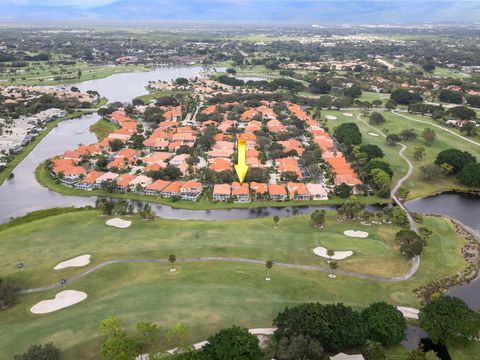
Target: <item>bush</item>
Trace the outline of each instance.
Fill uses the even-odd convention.
[[[476,158],[469,152],[451,148],[451,149],[444,150],[438,153],[434,163],[440,166],[443,164],[447,164],[451,166],[453,173],[458,173],[463,169],[465,165],[472,163],[476,163]]]
[[[407,325],[404,317],[400,311],[395,306],[382,302],[372,304],[363,310],[361,314],[367,328],[367,338],[388,346],[394,345],[400,343],[404,338]]]
[[[364,355],[365,360],[385,360],[386,358],[385,352],[383,348],[381,343],[375,341],[369,340],[367,340],[363,346],[362,353],[363,357]]]
[[[457,106],[449,109],[448,112],[451,116],[459,118],[463,120],[468,120],[476,118],[476,112],[468,107],[463,105],[461,106]]]
[[[347,198],[351,195],[352,191],[352,187],[345,183],[343,183],[341,184],[336,186],[334,190],[336,195],[342,198]]]
[[[384,123],[385,123],[385,119],[383,115],[380,113],[376,112],[372,112],[369,118],[369,120],[370,124],[375,125],[380,125]]]
[[[17,288],[14,284],[9,282],[5,280],[0,279],[0,310],[5,309],[10,307],[15,303],[18,298]]]
[[[370,176],[372,170],[376,169],[380,169],[384,171],[391,177],[393,176],[393,171],[388,163],[385,162],[380,160],[373,159],[368,161],[364,168],[365,173],[369,175]]]
[[[60,350],[51,343],[46,343],[45,345],[35,344],[31,345],[27,352],[22,354],[18,354],[14,356],[14,360],[59,360],[61,355],[60,354]]]
[[[358,145],[362,143],[362,136],[356,123],[343,123],[334,129],[335,136],[340,143],[347,146],[352,145]]]
[[[290,338],[285,337],[280,340],[277,345],[276,350],[276,354],[275,358],[279,360],[296,360],[300,359],[317,360],[322,360],[323,348],[321,343],[307,336],[302,335],[298,335]]]
[[[400,226],[404,226],[408,224],[408,220],[406,212],[401,208],[398,206],[397,206],[393,209],[392,214],[392,219],[395,224]]]
[[[320,80],[318,81],[313,81],[309,86],[310,92],[317,94],[328,94],[330,91],[332,87],[324,80]]]
[[[419,317],[421,327],[426,331],[433,342],[436,343],[440,342],[446,345],[459,344],[464,344],[470,342],[476,336],[480,330],[480,314],[473,311],[459,298],[447,296],[443,296],[433,300],[426,304],[422,310]]]
[[[457,177],[458,180],[464,184],[468,186],[475,187],[480,187],[480,164],[478,164],[470,163],[463,167],[463,168],[459,173]]]
[[[278,340],[284,337],[290,338],[294,336],[301,335],[307,336],[319,342],[328,351],[338,351],[347,348],[359,346],[365,341],[365,332],[363,323],[360,314],[349,307],[340,304],[333,304],[325,305],[317,303],[307,303],[291,308],[286,308],[283,312],[279,313],[274,321],[276,327],[275,336]]]
[[[455,91],[446,89],[440,91],[438,97],[439,100],[443,102],[451,103],[460,104],[463,102],[463,96],[461,92],[459,91]]]
[[[258,360],[262,359],[262,352],[259,346],[258,340],[255,335],[250,334],[247,329],[246,329],[235,326],[230,328],[224,329],[215,335],[208,338],[208,342],[204,347],[202,351],[205,358],[210,360],[241,359]]]
[[[410,93],[408,90],[401,88],[392,91],[390,98],[392,100],[397,104],[408,105],[412,103],[419,102],[423,101],[422,97],[419,94],[415,93]]]

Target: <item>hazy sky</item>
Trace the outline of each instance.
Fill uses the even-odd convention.
[[[101,19],[156,20],[207,20],[309,22],[346,22],[367,23],[390,22],[409,22],[480,21],[480,0],[459,1],[445,0],[328,0],[145,0],[141,1],[135,0],[0,0],[0,19],[57,19],[61,20],[79,18]]]

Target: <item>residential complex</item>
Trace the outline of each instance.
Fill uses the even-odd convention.
[[[334,138],[309,115],[307,109],[294,102],[263,100],[246,105],[235,102],[211,103],[200,108],[195,119],[186,120],[180,106],[160,106],[153,104],[138,107],[131,116],[120,108],[107,115],[108,120],[119,127],[98,143],[80,146],[53,159],[51,163],[51,174],[59,179],[64,185],[84,190],[103,189],[118,192],[131,192],[162,197],[196,201],[204,194],[213,201],[248,202],[262,200],[284,201],[327,200],[334,187],[343,183],[353,187],[362,183],[338,147]],[[237,160],[236,148],[238,139],[246,140],[246,163],[250,167],[244,184],[237,183],[233,167]],[[316,175],[312,175],[302,155],[316,149],[321,156],[313,165]],[[155,124],[145,122],[142,114],[152,107],[158,108],[162,118]],[[134,137],[143,139],[140,146],[134,144]]]

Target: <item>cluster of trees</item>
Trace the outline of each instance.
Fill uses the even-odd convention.
[[[439,91],[438,96],[439,101],[450,103],[458,104],[462,104],[463,102],[463,96],[462,92],[452,90],[444,89]]]
[[[385,119],[383,115],[380,113],[376,112],[372,112],[370,115],[369,120],[370,124],[375,125],[380,125],[384,123],[385,123]]]
[[[270,81],[264,80],[250,80],[246,82],[244,80],[229,76],[225,75],[219,75],[216,80],[221,83],[231,86],[246,86],[252,88],[258,88],[264,90],[271,91],[275,91],[279,89],[286,89],[292,92],[297,92],[305,90],[305,86],[300,82],[293,79],[287,78],[276,78]]]
[[[443,295],[441,297],[432,300],[422,308],[419,317],[420,325],[428,334],[430,339],[435,343],[440,343],[449,346],[455,346],[464,345],[468,343],[477,336],[480,330],[480,314],[470,309],[461,299],[454,297]]]
[[[338,142],[344,146],[349,147],[349,146],[360,145],[362,142],[362,135],[356,123],[344,123],[334,128],[334,134]]]
[[[462,106],[457,106],[453,107],[448,110],[447,115],[453,118],[458,118],[464,120],[468,120],[475,119],[477,116],[475,111],[467,106],[461,105]]]
[[[471,106],[474,107],[479,108],[480,106],[480,95],[470,95],[466,97],[466,103]]]
[[[408,224],[408,219],[405,211],[399,207],[385,207],[382,211],[372,212],[365,209],[365,205],[352,196],[341,206],[337,210],[337,216],[345,220],[355,220],[362,219],[363,221],[367,221],[376,218],[379,220],[385,219],[394,223],[400,226],[404,226]]]
[[[81,107],[82,104],[77,100],[72,98],[66,99],[60,99],[54,95],[44,94],[37,98],[23,102],[11,103],[5,103],[6,98],[0,97],[0,116],[16,118],[22,115],[31,115],[52,108],[57,108],[65,110]]]
[[[320,79],[321,80],[316,80],[312,81],[309,85],[309,88],[310,92],[317,94],[327,94],[331,91],[332,87],[326,80]]]
[[[95,208],[101,211],[103,215],[134,215],[134,206],[130,202],[126,200],[122,200],[114,201],[112,199],[108,199],[104,197],[98,197],[95,203]],[[138,209],[137,214],[143,219],[149,219],[153,218],[155,214],[149,204],[145,204],[143,207]]]
[[[146,176],[150,177],[155,180],[167,180],[171,181],[176,180],[180,178],[182,174],[179,168],[173,165],[169,164],[168,165],[161,169],[147,172]]]
[[[394,306],[379,301],[360,311],[356,311],[351,308],[340,303],[332,304],[308,303],[286,309],[274,318],[274,324],[277,328],[274,335],[275,340],[279,343],[287,343],[297,341],[300,335],[308,342],[315,344],[316,348],[331,352],[341,351],[345,349],[363,346],[368,340],[378,343],[382,346],[389,346],[397,344],[403,340],[406,327],[406,322],[402,314]],[[283,359],[297,359],[303,357],[289,357]],[[316,358],[320,358],[323,352],[318,352]]]
[[[457,178],[460,182],[468,186],[473,187],[480,187],[480,164],[478,163],[470,163],[466,165],[465,165],[459,173],[458,172]]]
[[[59,349],[51,343],[47,343],[43,345],[41,344],[34,344],[30,346],[28,350],[24,353],[15,355],[14,360],[61,360],[61,353]]]
[[[410,259],[421,254],[423,248],[426,244],[426,240],[419,235],[414,231],[402,229],[397,233],[395,238],[396,242],[400,244],[400,253],[404,256]]]
[[[307,88],[300,82],[293,79],[287,78],[276,78],[270,81],[264,80],[250,80],[245,83],[246,87],[255,88],[268,91],[275,91],[279,89],[284,89],[288,90],[293,93],[303,91]]]
[[[95,208],[101,211],[103,215],[132,215],[134,212],[134,207],[129,201],[125,200],[114,201],[105,197],[98,197],[95,202]]]
[[[151,353],[149,357],[152,360],[214,360],[237,359],[260,360],[264,358],[264,354],[260,348],[258,340],[255,335],[250,334],[247,329],[235,326],[229,328],[223,329],[216,334],[209,337],[205,346],[201,349],[196,351],[179,341],[175,344],[177,350],[172,353]],[[182,338],[186,335],[182,333]],[[169,337],[167,332],[167,341]]]
[[[390,99],[394,101],[395,103],[403,105],[410,105],[410,104],[423,101],[423,98],[419,94],[412,92],[411,92],[406,89],[402,88],[398,88],[393,90],[390,95]]]
[[[315,228],[323,228],[325,224],[325,218],[326,212],[327,211],[323,210],[316,209],[311,215],[311,219],[312,223]]]
[[[438,165],[446,174],[458,174],[466,165],[471,164],[476,164],[477,161],[475,157],[469,152],[451,148],[442,151],[437,154],[434,164]]]
[[[101,322],[98,331],[103,340],[101,345],[100,352],[105,360],[130,360],[135,358],[138,354],[146,352],[148,348],[160,330],[157,325],[149,322],[138,322],[136,325],[136,331],[133,336],[129,336],[122,327],[119,319],[114,316],[110,316]]]
[[[385,197],[389,197],[391,179],[393,175],[393,171],[391,170],[390,165],[379,159],[384,158],[384,152],[379,146],[372,144],[363,144],[358,146],[354,146],[351,152],[356,161],[356,166],[362,178],[369,181],[377,191],[377,195]]]
[[[11,282],[0,278],[0,310],[4,310],[14,305],[17,300],[18,296],[18,290],[16,286]]]

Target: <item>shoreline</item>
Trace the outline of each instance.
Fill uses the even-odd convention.
[[[183,200],[173,201],[167,198],[162,198],[158,196],[129,193],[117,193],[119,192],[108,193],[107,191],[98,189],[90,191],[86,191],[67,187],[56,182],[46,170],[43,162],[35,169],[35,176],[38,183],[49,190],[65,195],[72,196],[97,197],[109,197],[133,201],[143,201],[168,206],[175,209],[194,210],[219,210],[242,209],[257,209],[273,207],[285,208],[286,207],[332,206],[338,206],[343,204],[348,199],[313,200],[297,201],[293,200],[281,201],[266,200],[264,201],[253,201],[249,203],[239,203],[219,202],[215,203],[210,200],[206,203]],[[375,197],[370,201],[362,202],[366,205],[388,206],[391,202],[391,199],[383,199]],[[358,199],[368,198],[372,197],[358,197]]]
[[[480,232],[465,225],[460,221],[445,215],[428,213],[424,213],[423,216],[429,216],[442,218],[448,220],[451,224],[456,235],[465,240],[465,244],[461,247],[461,255],[464,259],[465,265],[464,269],[448,277],[439,279],[431,283],[415,289],[414,291],[419,300],[426,303],[431,297],[436,296],[436,294],[448,292],[451,287],[462,285],[466,285],[479,278],[480,272]]]
[[[169,206],[174,209],[197,210],[217,210],[240,209],[258,209],[272,207],[302,207],[327,205],[336,206],[342,205],[347,200],[337,198],[321,201],[310,200],[304,201],[294,201],[290,200],[281,202],[275,201],[253,201],[249,203],[244,203],[212,202],[205,204],[183,200],[175,201],[165,198],[149,195],[141,195],[130,193],[109,193],[104,190],[100,190],[86,191],[67,187],[63,185],[55,183],[53,178],[45,171],[44,163],[42,163],[35,169],[35,176],[38,183],[44,187],[59,194],[71,196],[96,197],[109,197],[134,201],[142,201]],[[480,193],[475,190],[465,191],[458,189],[452,189],[429,194],[429,195],[407,200],[403,204],[428,198],[450,193],[461,194],[469,196],[480,196]],[[361,201],[366,205],[388,206],[393,204],[392,199],[383,199],[375,197],[374,201]],[[362,199],[370,197],[359,196],[357,199]],[[45,176],[50,176],[46,180]]]
[[[3,171],[0,172],[0,186],[8,179],[15,169],[40,143],[55,127],[59,124],[64,121],[73,119],[80,118],[85,115],[95,112],[101,107],[108,103],[108,99],[102,96],[94,106],[96,107],[82,109],[82,108],[77,109],[73,109],[73,112],[66,115],[60,118],[58,118],[48,123],[43,131],[28,144],[24,147],[21,152],[15,155],[11,162],[7,164]]]
[[[63,117],[54,120],[47,124],[44,130],[32,141],[24,147],[21,152],[17,154],[13,157],[12,161],[7,164],[3,171],[0,172],[0,186],[6,181],[16,168],[35,148],[51,131],[54,128],[63,121],[82,117],[84,115],[89,113],[89,111],[81,110],[79,109]]]

